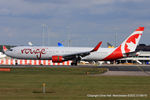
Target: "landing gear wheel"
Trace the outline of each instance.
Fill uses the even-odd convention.
[[[72,66],[74,66],[72,65],[77,66],[78,62],[81,60],[81,56],[76,55],[76,56],[75,60],[74,58],[71,64]]]
[[[77,66],[77,62],[72,62],[71,65],[74,66],[72,65]]]

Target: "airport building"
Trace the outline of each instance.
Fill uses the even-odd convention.
[[[134,56],[120,59],[117,60],[117,63],[132,63],[145,64],[150,64],[150,51],[141,51],[137,52],[138,54],[138,56]]]
[[[150,45],[148,46],[147,46],[144,44],[140,44],[139,46],[138,44],[136,51],[138,55],[137,56],[133,56],[125,58],[119,59],[118,58],[117,63],[132,63],[145,64],[150,64]]]

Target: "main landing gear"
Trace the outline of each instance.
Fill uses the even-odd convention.
[[[77,61],[72,61],[71,65],[73,66],[77,66]]]
[[[72,61],[71,65],[74,66],[72,65],[77,66],[77,63],[81,61],[80,60],[83,58],[81,56],[77,55],[76,54],[76,58]]]

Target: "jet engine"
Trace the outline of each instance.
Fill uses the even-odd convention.
[[[52,62],[63,62],[64,60],[65,59],[61,56],[52,56]]]

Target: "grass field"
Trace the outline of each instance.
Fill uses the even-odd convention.
[[[106,71],[106,69],[94,68],[14,68],[9,72],[0,72],[0,100],[150,100],[150,77],[135,76],[128,76],[130,77],[124,76],[90,76],[90,74],[97,74]],[[111,95],[115,94],[119,95],[134,94],[147,94],[147,97],[96,97],[98,98],[87,97],[87,94],[91,94],[96,95],[96,94]],[[42,83],[46,83],[46,92],[48,93],[43,94],[42,91]],[[88,76],[87,74],[88,71]]]

